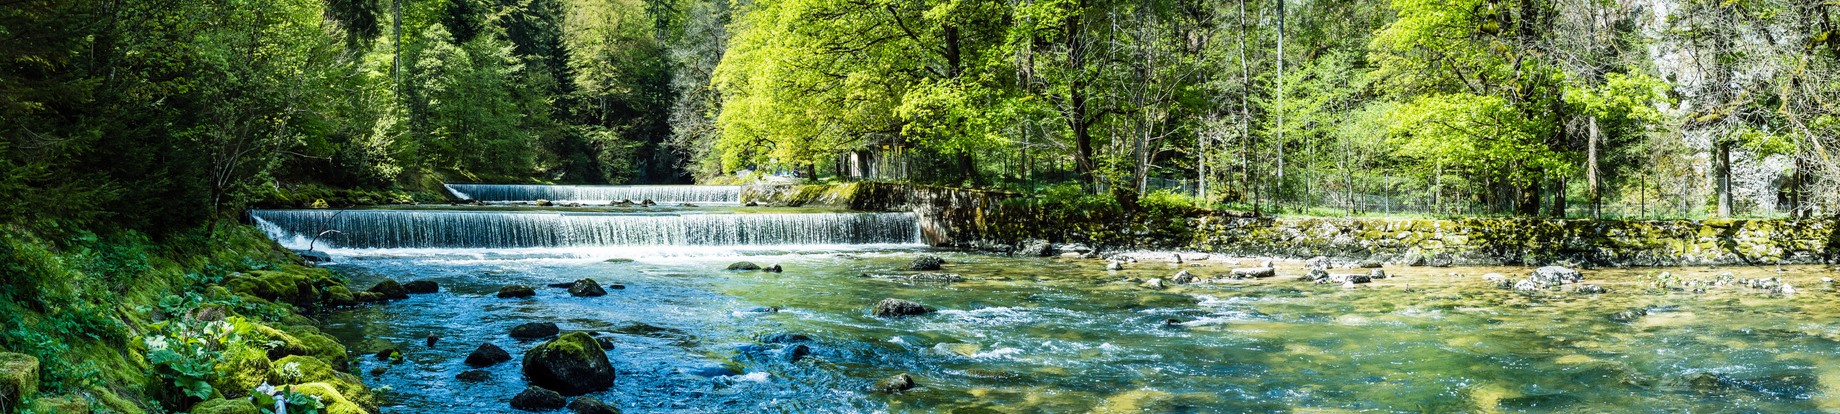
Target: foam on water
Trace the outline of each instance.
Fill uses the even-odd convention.
[[[270,237],[291,248],[368,249],[478,249],[567,248],[622,246],[670,247],[674,250],[691,251],[698,249],[676,249],[682,246],[704,247],[723,252],[759,246],[772,248],[850,245],[920,245],[918,219],[911,213],[694,214],[651,214],[453,211],[423,210],[254,210],[251,215]]]
[[[633,186],[528,185],[498,184],[447,184],[446,186],[454,195],[463,199],[485,202],[511,202],[545,200],[562,203],[605,203],[625,200],[635,202],[646,200],[663,203],[734,204],[739,203],[742,186],[651,185]]]

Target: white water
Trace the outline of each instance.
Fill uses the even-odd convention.
[[[343,249],[506,249],[597,248],[635,246],[715,249],[728,252],[743,248],[784,249],[791,247],[828,247],[840,245],[916,245],[921,243],[918,221],[912,213],[697,214],[657,214],[445,211],[415,210],[257,210],[250,213],[270,237],[294,248],[313,247]],[[314,240],[315,234],[335,230]]]
[[[640,202],[646,200],[667,204],[687,203],[704,204],[738,204],[742,187],[736,186],[651,185],[641,186],[593,186],[547,185],[479,184],[449,184],[445,186],[455,195],[463,199],[485,202],[522,202],[545,200],[562,203],[603,204],[622,201]]]

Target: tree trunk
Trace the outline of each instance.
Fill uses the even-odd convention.
[[[1555,187],[1552,196],[1552,216],[1558,218],[1562,219],[1566,217],[1566,209],[1567,205],[1566,194],[1566,181],[1563,177],[1554,182]]]
[[[1589,199],[1590,216],[1594,219],[1602,219],[1601,212],[1600,175],[1598,159],[1598,144],[1601,133],[1597,119],[1594,115],[1588,119],[1586,182]]]
[[[970,185],[975,185],[979,183],[975,161],[973,155],[968,152],[961,152],[956,156],[957,167],[964,182]]]
[[[1713,158],[1717,198],[1717,216],[1723,218],[1730,218],[1733,211],[1730,190],[1731,167],[1730,162],[1730,143],[1721,142],[1715,144],[1715,153]]]

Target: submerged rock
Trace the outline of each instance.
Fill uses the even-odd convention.
[[[760,341],[764,343],[785,343],[804,342],[811,341],[811,338],[805,335],[788,333],[776,333],[763,336]]]
[[[482,368],[513,360],[512,356],[506,351],[492,343],[484,343],[479,346],[465,358],[464,363],[469,366]]]
[[[513,397],[510,402],[510,408],[526,411],[547,411],[566,407],[566,399],[559,392],[532,385]]]
[[[408,298],[408,292],[403,286],[393,279],[383,279],[367,291],[377,293],[386,299],[390,299],[395,300]]]
[[[910,264],[909,269],[919,271],[932,271],[941,270],[942,266],[945,262],[942,258],[935,256],[921,256],[913,260]]]
[[[509,333],[511,337],[522,339],[531,339],[544,338],[558,335],[559,331],[559,327],[554,323],[546,322],[533,322],[519,325],[512,328]]]
[[[1610,318],[1611,321],[1619,323],[1632,323],[1649,313],[1646,308],[1638,308],[1624,311],[1613,314]]]
[[[535,290],[528,286],[518,285],[511,285],[503,287],[497,292],[496,296],[500,298],[527,298],[535,296]]]
[[[477,370],[469,370],[461,373],[456,376],[456,379],[468,382],[482,382],[490,380],[491,375],[488,371],[475,369]]]
[[[610,388],[614,382],[616,374],[600,344],[585,333],[573,332],[532,349],[524,354],[522,371],[528,381],[537,386],[551,388],[568,395],[578,395]]]
[[[914,379],[908,374],[902,373],[891,377],[881,380],[874,384],[873,389],[878,392],[891,393],[899,392],[909,390],[916,386]]]
[[[403,284],[402,287],[408,294],[427,294],[436,293],[440,290],[438,283],[430,280],[417,280]]]
[[[572,401],[567,405],[567,409],[573,414],[621,414],[621,411],[592,396],[582,396]]]
[[[908,282],[923,283],[952,283],[964,281],[963,275],[943,273],[918,273],[907,277]]]
[[[1274,268],[1270,267],[1257,267],[1255,268],[1237,268],[1231,270],[1230,275],[1235,279],[1265,278],[1277,276]]]
[[[931,312],[931,310],[921,304],[904,300],[892,298],[886,298],[874,305],[872,309],[872,314],[879,317],[890,318],[921,315]]]
[[[751,262],[744,261],[731,264],[725,270],[736,271],[754,271],[763,269],[760,265]]]
[[[601,287],[599,283],[590,278],[583,278],[573,283],[568,289],[571,296],[580,297],[594,297],[603,296],[608,293]]]
[[[796,362],[811,353],[810,349],[807,345],[801,344],[795,344],[782,349],[777,356],[783,361],[790,363]]]

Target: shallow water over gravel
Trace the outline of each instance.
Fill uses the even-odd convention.
[[[1494,288],[1480,276],[1492,272],[1521,277],[1529,268],[1385,268],[1394,277],[1351,288],[1294,281],[1303,271],[1302,261],[1280,261],[1278,278],[1152,289],[1139,286],[1144,279],[1169,277],[1182,268],[1201,275],[1223,274],[1236,265],[1217,260],[1177,264],[1149,259],[1111,272],[1098,260],[1017,258],[930,251],[911,245],[680,249],[334,250],[335,266],[363,287],[383,278],[438,281],[442,292],[330,315],[326,328],[359,351],[374,351],[390,341],[405,350],[406,361],[395,366],[364,357],[364,379],[392,399],[385,412],[509,412],[507,400],[525,387],[517,360],[490,368],[492,380],[475,384],[454,379],[468,368],[460,362],[478,343],[493,342],[517,356],[537,343],[508,338],[509,327],[531,321],[553,321],[564,329],[612,332],[619,346],[608,353],[619,375],[612,390],[591,394],[628,412],[1257,412],[1290,411],[1474,412],[1803,412],[1840,410],[1840,294],[1820,279],[1840,276],[1822,267],[1622,269],[1585,270],[1585,282],[1608,287],[1611,293],[1519,292]],[[1655,275],[1664,270],[1689,281],[1731,271],[1738,278],[1779,277],[1801,291],[1788,297],[1739,286],[1714,287],[1704,293],[1658,288]],[[938,253],[948,261],[944,271],[966,277],[959,284],[911,283],[897,279],[913,256]],[[907,298],[940,310],[930,315],[900,319],[872,318],[868,308],[883,297]],[[565,290],[540,286],[586,277],[626,287],[599,298],[570,298]],[[811,355],[792,363],[781,356],[785,343],[764,343],[762,337],[777,333],[806,334]],[[921,387],[899,395],[868,392],[872,382],[906,371]],[[729,272],[722,268],[737,260],[783,265],[785,273]],[[507,283],[539,286],[533,299],[498,299],[492,294]],[[431,333],[443,338],[432,348],[423,343]]]

